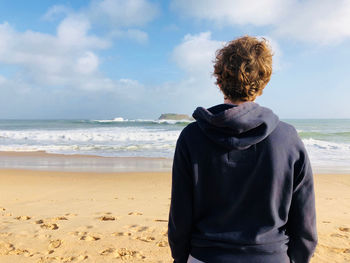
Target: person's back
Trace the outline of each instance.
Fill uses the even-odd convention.
[[[304,263],[308,262],[315,248],[317,241],[315,222],[314,194],[312,172],[305,148],[293,127],[283,122],[270,110],[252,102],[269,80],[270,71],[266,78],[262,75],[257,77],[267,82],[255,91],[254,96],[249,97],[249,87],[247,92],[230,87],[225,81],[225,73],[219,70],[225,68],[224,49],[218,52],[215,70],[219,85],[225,96],[229,98],[226,102],[207,109],[198,106],[192,116],[197,120],[183,129],[177,142],[174,158],[173,169],[172,196],[169,218],[169,242],[175,262],[187,262],[189,255],[204,262],[287,263],[291,262]],[[234,48],[259,49],[263,43],[254,38],[246,37],[240,39],[244,44],[230,42]],[[234,76],[228,83],[237,86]],[[240,92],[252,99],[244,100],[243,96],[238,96]],[[238,61],[238,67],[243,63]],[[254,73],[254,67],[249,72]]]

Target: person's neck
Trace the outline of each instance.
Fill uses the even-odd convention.
[[[233,104],[238,105],[243,103],[246,101],[238,100],[231,100],[227,98],[224,98],[224,103],[227,104]]]

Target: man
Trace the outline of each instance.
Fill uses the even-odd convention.
[[[174,262],[241,263],[308,263],[314,251],[317,243],[314,189],[312,171],[306,150],[294,127],[281,121],[270,109],[260,106],[253,101],[260,95],[270,79],[272,71],[272,53],[266,41],[247,36],[229,42],[225,47],[217,51],[214,72],[218,85],[224,96],[224,102],[207,109],[199,106],[192,115],[197,120],[184,128],[177,141],[173,162],[172,179],[172,191],[168,230],[168,236]]]

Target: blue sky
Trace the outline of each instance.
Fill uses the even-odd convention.
[[[128,119],[142,118],[153,119],[166,112],[171,112],[191,114],[197,106],[209,107],[223,102],[222,95],[214,83],[212,62],[216,50],[226,42],[246,34],[265,37],[269,40],[274,51],[274,71],[270,82],[257,102],[261,105],[269,107],[282,118],[350,118],[350,2],[346,0],[262,0],[258,1],[240,0],[177,0],[169,1],[143,0],[41,1],[37,0],[27,1],[0,1],[0,119],[59,118],[107,119],[121,116]]]

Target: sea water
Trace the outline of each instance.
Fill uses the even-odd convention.
[[[184,120],[129,120],[118,117],[111,120],[0,120],[0,151],[43,151],[50,153],[93,155],[112,157],[156,157],[173,158],[176,141],[181,131],[190,121]],[[309,154],[313,169],[319,172],[350,172],[350,119],[287,119],[282,120],[293,125],[297,130]]]

